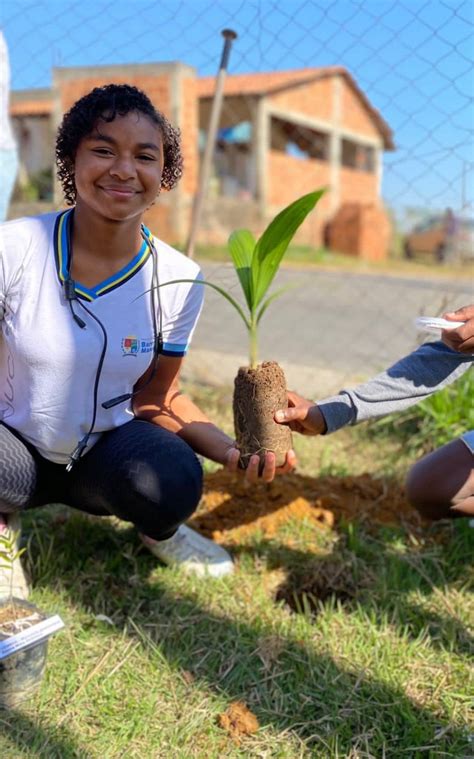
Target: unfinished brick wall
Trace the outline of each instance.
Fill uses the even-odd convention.
[[[300,239],[316,246],[323,243],[323,229],[329,218],[331,203],[331,193],[335,193],[333,206],[340,207],[347,203],[378,206],[378,178],[376,173],[338,165],[332,174],[329,153],[326,160],[307,159],[303,160],[287,155],[284,151],[270,150],[267,157],[268,175],[268,194],[267,201],[270,208],[278,209],[303,194],[323,186],[327,187],[327,192],[314,215],[318,221],[317,225],[306,223],[299,234]],[[330,76],[269,95],[270,108],[274,107],[291,115],[296,119],[299,114],[328,122],[327,131],[334,129],[347,129],[356,140],[357,134],[380,141],[380,135],[366,107],[346,78],[338,74],[338,83]],[[357,215],[356,227],[353,233],[357,238],[367,236],[362,227],[368,218],[366,211]],[[359,246],[350,244],[345,246],[353,253]],[[332,180],[337,182],[338,189],[331,185]],[[352,233],[347,231],[348,240]],[[333,121],[337,115],[338,123]]]
[[[377,192],[378,179],[376,174],[341,166],[339,170],[340,172],[340,205],[347,203],[358,202],[362,204],[378,204],[379,200]]]
[[[198,180],[199,160],[198,145],[199,113],[197,95],[197,81],[196,77],[187,76],[181,78],[181,88],[179,96],[181,111],[181,117],[178,125],[180,129],[182,144],[184,164],[184,173],[181,182],[181,188],[184,194],[188,196],[194,195],[197,185]]]
[[[281,151],[271,150],[268,156],[268,189],[269,217],[272,212],[276,212],[302,195],[324,187],[329,187],[330,181],[329,163],[313,159],[304,160],[287,155]],[[301,228],[298,234],[297,242],[318,246],[322,241],[322,229],[329,215],[329,190],[319,203],[316,211]]]
[[[95,87],[99,87],[110,83],[134,85],[145,91],[148,96],[156,107],[169,117],[171,110],[170,87],[170,74],[158,76],[134,75],[130,73],[122,75],[119,68],[113,75],[97,75],[84,76],[79,73],[77,78],[58,81],[57,94],[59,98],[61,111],[65,112],[81,97],[88,93]]]
[[[340,208],[329,225],[327,231],[328,242],[330,249],[372,261],[385,259],[388,255],[391,237],[391,225],[388,215],[383,207],[372,204],[347,203]]]
[[[380,138],[380,134],[376,127],[373,118],[368,111],[359,97],[345,78],[343,81],[341,102],[341,126],[368,137]]]
[[[298,112],[312,117],[331,120],[332,116],[332,77],[327,77],[309,83],[285,89],[269,96],[269,101],[270,105],[282,110]]]

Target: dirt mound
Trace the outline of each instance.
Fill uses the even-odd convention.
[[[218,717],[218,723],[221,728],[225,729],[236,742],[240,742],[243,737],[255,733],[259,728],[259,724],[256,717],[247,707],[243,702],[237,701],[230,704],[227,710]]]
[[[363,521],[369,524],[404,524],[414,530],[421,525],[420,517],[408,504],[400,484],[393,480],[377,479],[368,474],[344,477],[328,476],[316,478],[295,473],[276,479],[273,483],[259,485],[253,488],[245,487],[241,477],[232,476],[223,470],[213,474],[206,475],[202,502],[191,524],[203,534],[218,542],[237,543],[257,531],[268,537],[274,537],[282,526],[290,520],[296,518],[306,520],[320,528],[332,528],[342,519]]]

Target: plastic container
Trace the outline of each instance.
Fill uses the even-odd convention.
[[[44,673],[47,653],[48,639],[46,638],[0,661],[0,709],[12,709],[34,695],[41,683]],[[22,599],[13,598],[12,602],[16,606],[37,614],[37,622],[44,620],[47,616],[34,605]],[[10,599],[2,599],[0,603],[0,612],[6,605],[11,603]],[[0,640],[10,637],[0,630]]]

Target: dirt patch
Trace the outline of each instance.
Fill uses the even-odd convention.
[[[227,710],[218,717],[218,723],[220,727],[227,731],[234,741],[239,742],[246,736],[255,733],[259,728],[259,723],[256,717],[247,707],[242,701],[237,701],[230,704]]]
[[[362,577],[358,577],[355,557],[342,549],[339,553],[310,564],[304,571],[291,572],[286,579],[278,588],[274,598],[278,601],[284,601],[287,606],[296,613],[316,615],[326,601],[333,600],[343,605],[347,604],[355,599],[358,592],[371,583],[366,566]]]
[[[203,534],[219,543],[236,544],[258,532],[269,538],[274,537],[284,525],[293,519],[305,520],[319,529],[332,529],[341,521],[364,521],[367,526],[384,524],[403,525],[417,532],[422,524],[421,518],[408,504],[401,485],[394,480],[376,479],[368,474],[343,477],[330,476],[315,478],[295,473],[278,478],[272,483],[251,488],[246,487],[241,479],[222,471],[206,475],[202,502],[191,524]]]

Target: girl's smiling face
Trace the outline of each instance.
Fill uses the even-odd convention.
[[[111,123],[101,119],[91,133],[80,141],[76,154],[74,167],[78,206],[86,206],[101,216],[116,221],[128,220],[141,215],[153,203],[160,191],[163,166],[163,148],[160,128],[146,115],[138,111],[134,111],[122,116],[117,116]]]

